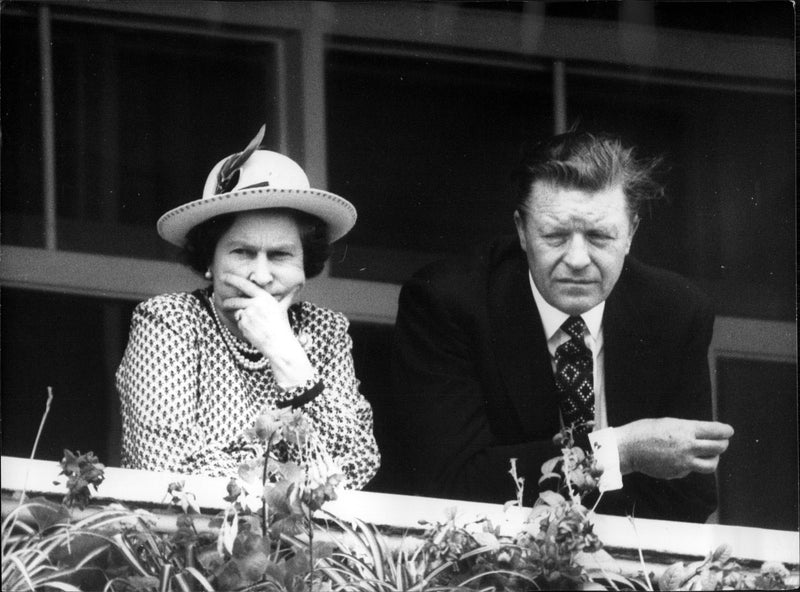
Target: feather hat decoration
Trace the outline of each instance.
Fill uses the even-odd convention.
[[[216,216],[243,211],[276,208],[288,208],[314,215],[326,224],[329,242],[337,241],[354,226],[357,216],[356,209],[349,201],[335,194],[323,190],[311,188],[308,178],[302,168],[293,160],[281,154],[260,148],[265,132],[265,125],[259,131],[243,151],[225,157],[213,167],[206,180],[201,199],[196,199],[169,211],[162,215],[157,224],[158,232],[162,238],[180,247],[185,245],[187,233],[195,226]]]
[[[244,163],[245,163],[256,149],[260,147],[265,134],[265,124],[263,124],[256,135],[250,142],[244,150],[228,157],[224,162],[219,172],[215,192],[215,194],[225,193],[231,190],[236,184],[237,177],[236,174]]]

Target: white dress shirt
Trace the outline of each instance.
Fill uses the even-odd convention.
[[[597,461],[605,468],[599,482],[599,490],[604,491],[620,489],[622,484],[616,435],[613,428],[608,425],[605,390],[603,334],[602,321],[605,302],[601,302],[590,310],[580,315],[586,324],[587,330],[584,335],[585,344],[591,350],[593,358],[593,382],[595,398],[594,431],[588,435]],[[570,336],[562,330],[561,325],[571,316],[548,304],[537,288],[529,272],[529,277],[532,293],[538,309],[544,330],[552,367],[555,373],[555,352],[558,347],[569,340]]]

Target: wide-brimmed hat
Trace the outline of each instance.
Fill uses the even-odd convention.
[[[245,150],[222,159],[212,169],[206,181],[201,199],[192,201],[168,211],[158,219],[157,227],[159,235],[169,242],[181,247],[185,244],[187,233],[198,224],[222,214],[268,208],[289,208],[312,214],[327,223],[329,240],[333,242],[346,234],[354,226],[357,216],[356,209],[349,201],[335,194],[310,187],[309,180],[301,167],[291,159],[279,153],[258,148],[263,132],[264,127]]]

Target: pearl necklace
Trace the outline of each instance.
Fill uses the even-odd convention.
[[[269,364],[269,360],[265,357],[252,345],[244,342],[235,336],[222,321],[219,316],[211,295],[208,295],[209,304],[211,308],[216,322],[219,327],[222,338],[237,364],[247,370],[254,371],[264,370]],[[248,359],[248,356],[260,358],[255,360]]]

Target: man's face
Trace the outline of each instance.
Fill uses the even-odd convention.
[[[630,249],[638,220],[632,220],[622,188],[618,186],[596,192],[565,189],[548,182],[536,181],[532,187],[525,207],[513,215],[522,249],[526,252],[529,268],[536,287],[548,303],[565,313],[572,315],[582,314],[606,299],[619,278],[625,258]]]

